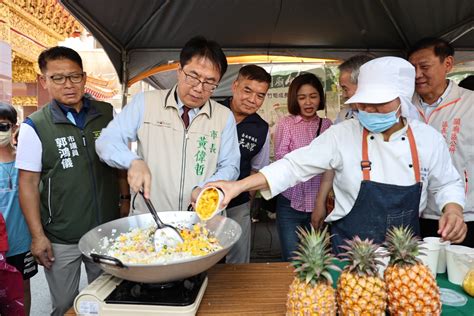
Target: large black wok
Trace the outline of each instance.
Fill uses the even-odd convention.
[[[117,259],[104,256],[107,252],[107,248],[101,249],[101,241],[103,237],[116,237],[121,233],[128,232],[131,227],[147,228],[155,224],[151,214],[143,214],[119,219],[106,223],[95,228],[86,233],[80,240],[78,245],[81,252],[86,256],[101,264],[101,268],[106,272],[123,279],[139,282],[154,283],[158,283],[174,281],[196,275],[210,268],[224,257],[230,249],[238,240],[241,234],[241,228],[234,220],[221,216],[216,216],[206,223],[207,229],[214,234],[221,244],[223,249],[207,255],[195,258],[182,259],[162,264],[124,264]],[[199,221],[199,219],[195,212],[178,211],[174,212],[160,212],[160,218],[166,223],[178,226],[189,228]]]

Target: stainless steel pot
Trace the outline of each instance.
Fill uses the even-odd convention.
[[[116,237],[122,233],[128,232],[130,228],[147,228],[154,224],[151,214],[143,214],[119,219],[106,223],[95,228],[86,233],[80,240],[78,245],[81,252],[86,256],[99,263],[104,271],[120,278],[132,281],[150,283],[160,283],[173,281],[189,277],[200,273],[207,270],[222,259],[239,239],[241,234],[241,229],[238,223],[231,219],[221,216],[216,216],[206,223],[207,229],[214,234],[221,244],[223,249],[207,255],[195,258],[182,259],[164,264],[125,264],[113,257],[106,256],[107,248],[101,249],[101,240],[105,237]],[[160,212],[160,216],[163,221],[172,225],[190,228],[200,220],[195,212],[178,211],[176,212]]]

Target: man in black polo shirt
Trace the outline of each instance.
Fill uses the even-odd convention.
[[[262,105],[271,82],[271,76],[261,67],[254,65],[248,65],[241,68],[237,77],[232,86],[233,96],[230,102],[229,106],[235,117],[237,124],[237,131],[241,156],[240,165],[240,174],[238,179],[242,179],[256,172],[269,163],[270,139],[268,124],[256,113]],[[226,263],[248,263],[250,259],[250,232],[251,228],[250,209],[250,205],[255,192],[244,192],[230,202],[227,209],[227,216],[237,221],[240,225],[242,229],[242,234],[239,240],[230,251],[226,258]]]

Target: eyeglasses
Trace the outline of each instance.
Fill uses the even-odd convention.
[[[0,122],[0,132],[5,132],[10,130],[12,126],[12,124],[7,122]]]
[[[192,75],[188,74],[182,69],[181,70],[185,76],[185,82],[190,85],[194,87],[199,86],[197,85],[202,84],[203,90],[207,91],[208,92],[212,92],[219,86],[216,84],[204,81],[202,81],[196,77]]]
[[[82,82],[85,74],[83,73],[77,73],[79,74],[63,75],[53,75],[48,77],[56,84],[60,85],[65,84],[67,79],[68,79],[73,83],[77,84]]]

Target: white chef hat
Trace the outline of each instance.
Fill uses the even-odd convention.
[[[388,56],[374,59],[366,63],[360,67],[360,71],[358,79],[358,85],[355,94],[345,104],[358,103],[376,104],[389,102],[399,97],[401,101],[402,115],[406,117],[413,117],[418,115],[416,109],[411,102],[415,87],[415,68],[407,60],[397,57]]]

